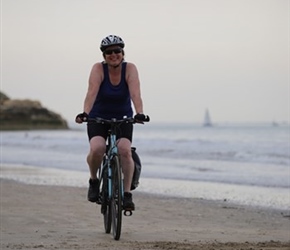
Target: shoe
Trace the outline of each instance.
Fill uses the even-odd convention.
[[[99,180],[97,179],[90,179],[89,182],[88,199],[91,202],[97,202],[99,199]]]
[[[132,200],[132,193],[128,192],[125,192],[124,195],[123,205],[123,209],[129,211],[127,210],[131,211],[135,210],[135,205]]]

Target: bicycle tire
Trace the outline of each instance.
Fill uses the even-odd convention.
[[[109,234],[111,231],[112,219],[112,215],[111,202],[109,201],[108,186],[109,185],[108,180],[108,169],[104,170],[102,180],[102,197],[101,212],[103,215],[104,223],[105,233]],[[103,165],[105,162],[105,158],[103,161]]]
[[[112,160],[112,173],[113,171],[112,178],[112,194],[111,205],[112,217],[113,235],[115,240],[120,240],[122,221],[122,187],[123,189],[122,182],[122,175],[120,163],[119,158],[116,154]]]

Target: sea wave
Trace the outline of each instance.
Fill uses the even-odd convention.
[[[240,185],[271,187],[289,187],[290,160],[289,131],[288,127],[221,127],[205,129],[198,127],[192,127],[188,125],[168,126],[137,126],[134,135],[133,145],[137,147],[137,152],[142,160],[142,174],[146,177],[210,182],[229,183]],[[1,132],[1,163],[32,165],[49,168],[50,167],[69,170],[88,171],[86,157],[89,147],[86,131],[82,130],[54,131],[35,131]]]

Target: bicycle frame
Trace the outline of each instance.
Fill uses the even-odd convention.
[[[108,120],[98,118],[89,120],[99,123],[105,124],[109,124],[110,126],[109,134],[107,140],[107,147],[105,155],[104,155],[102,167],[99,169],[98,176],[100,180],[99,185],[100,190],[102,190],[99,201],[97,203],[102,205],[101,211],[104,216],[104,224],[106,233],[110,233],[111,229],[111,226],[113,226],[113,234],[115,240],[119,240],[121,232],[122,218],[123,203],[124,195],[124,189],[123,176],[120,163],[117,145],[117,129],[120,124],[124,122],[131,123],[135,123],[135,120],[132,118],[128,118],[120,120],[112,119],[113,120]],[[124,215],[128,216],[132,215],[132,211],[128,211],[124,210]]]
[[[102,166],[98,172],[98,177],[100,181],[99,187],[102,192],[101,193],[98,202],[96,203],[101,204],[101,211],[104,216],[104,224],[106,233],[110,233],[111,229],[111,225],[113,225],[113,234],[115,240],[119,240],[121,232],[124,191],[123,175],[122,173],[118,151],[117,144],[117,129],[120,124],[125,123],[142,123],[144,122],[137,121],[133,118],[126,118],[119,120],[114,118],[110,120],[99,118],[94,119],[90,119],[87,121],[94,122],[105,124],[109,124],[110,128],[109,135],[106,142],[107,144],[106,152],[104,156]],[[124,216],[132,216],[132,210],[124,210]],[[149,117],[147,117],[145,121],[149,122]]]

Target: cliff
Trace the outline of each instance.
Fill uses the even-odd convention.
[[[28,100],[28,99],[23,100],[15,99],[11,99],[5,94],[0,91],[0,130],[17,130],[50,129],[68,129],[67,121],[63,119],[60,115],[49,110],[43,107],[39,101]]]

